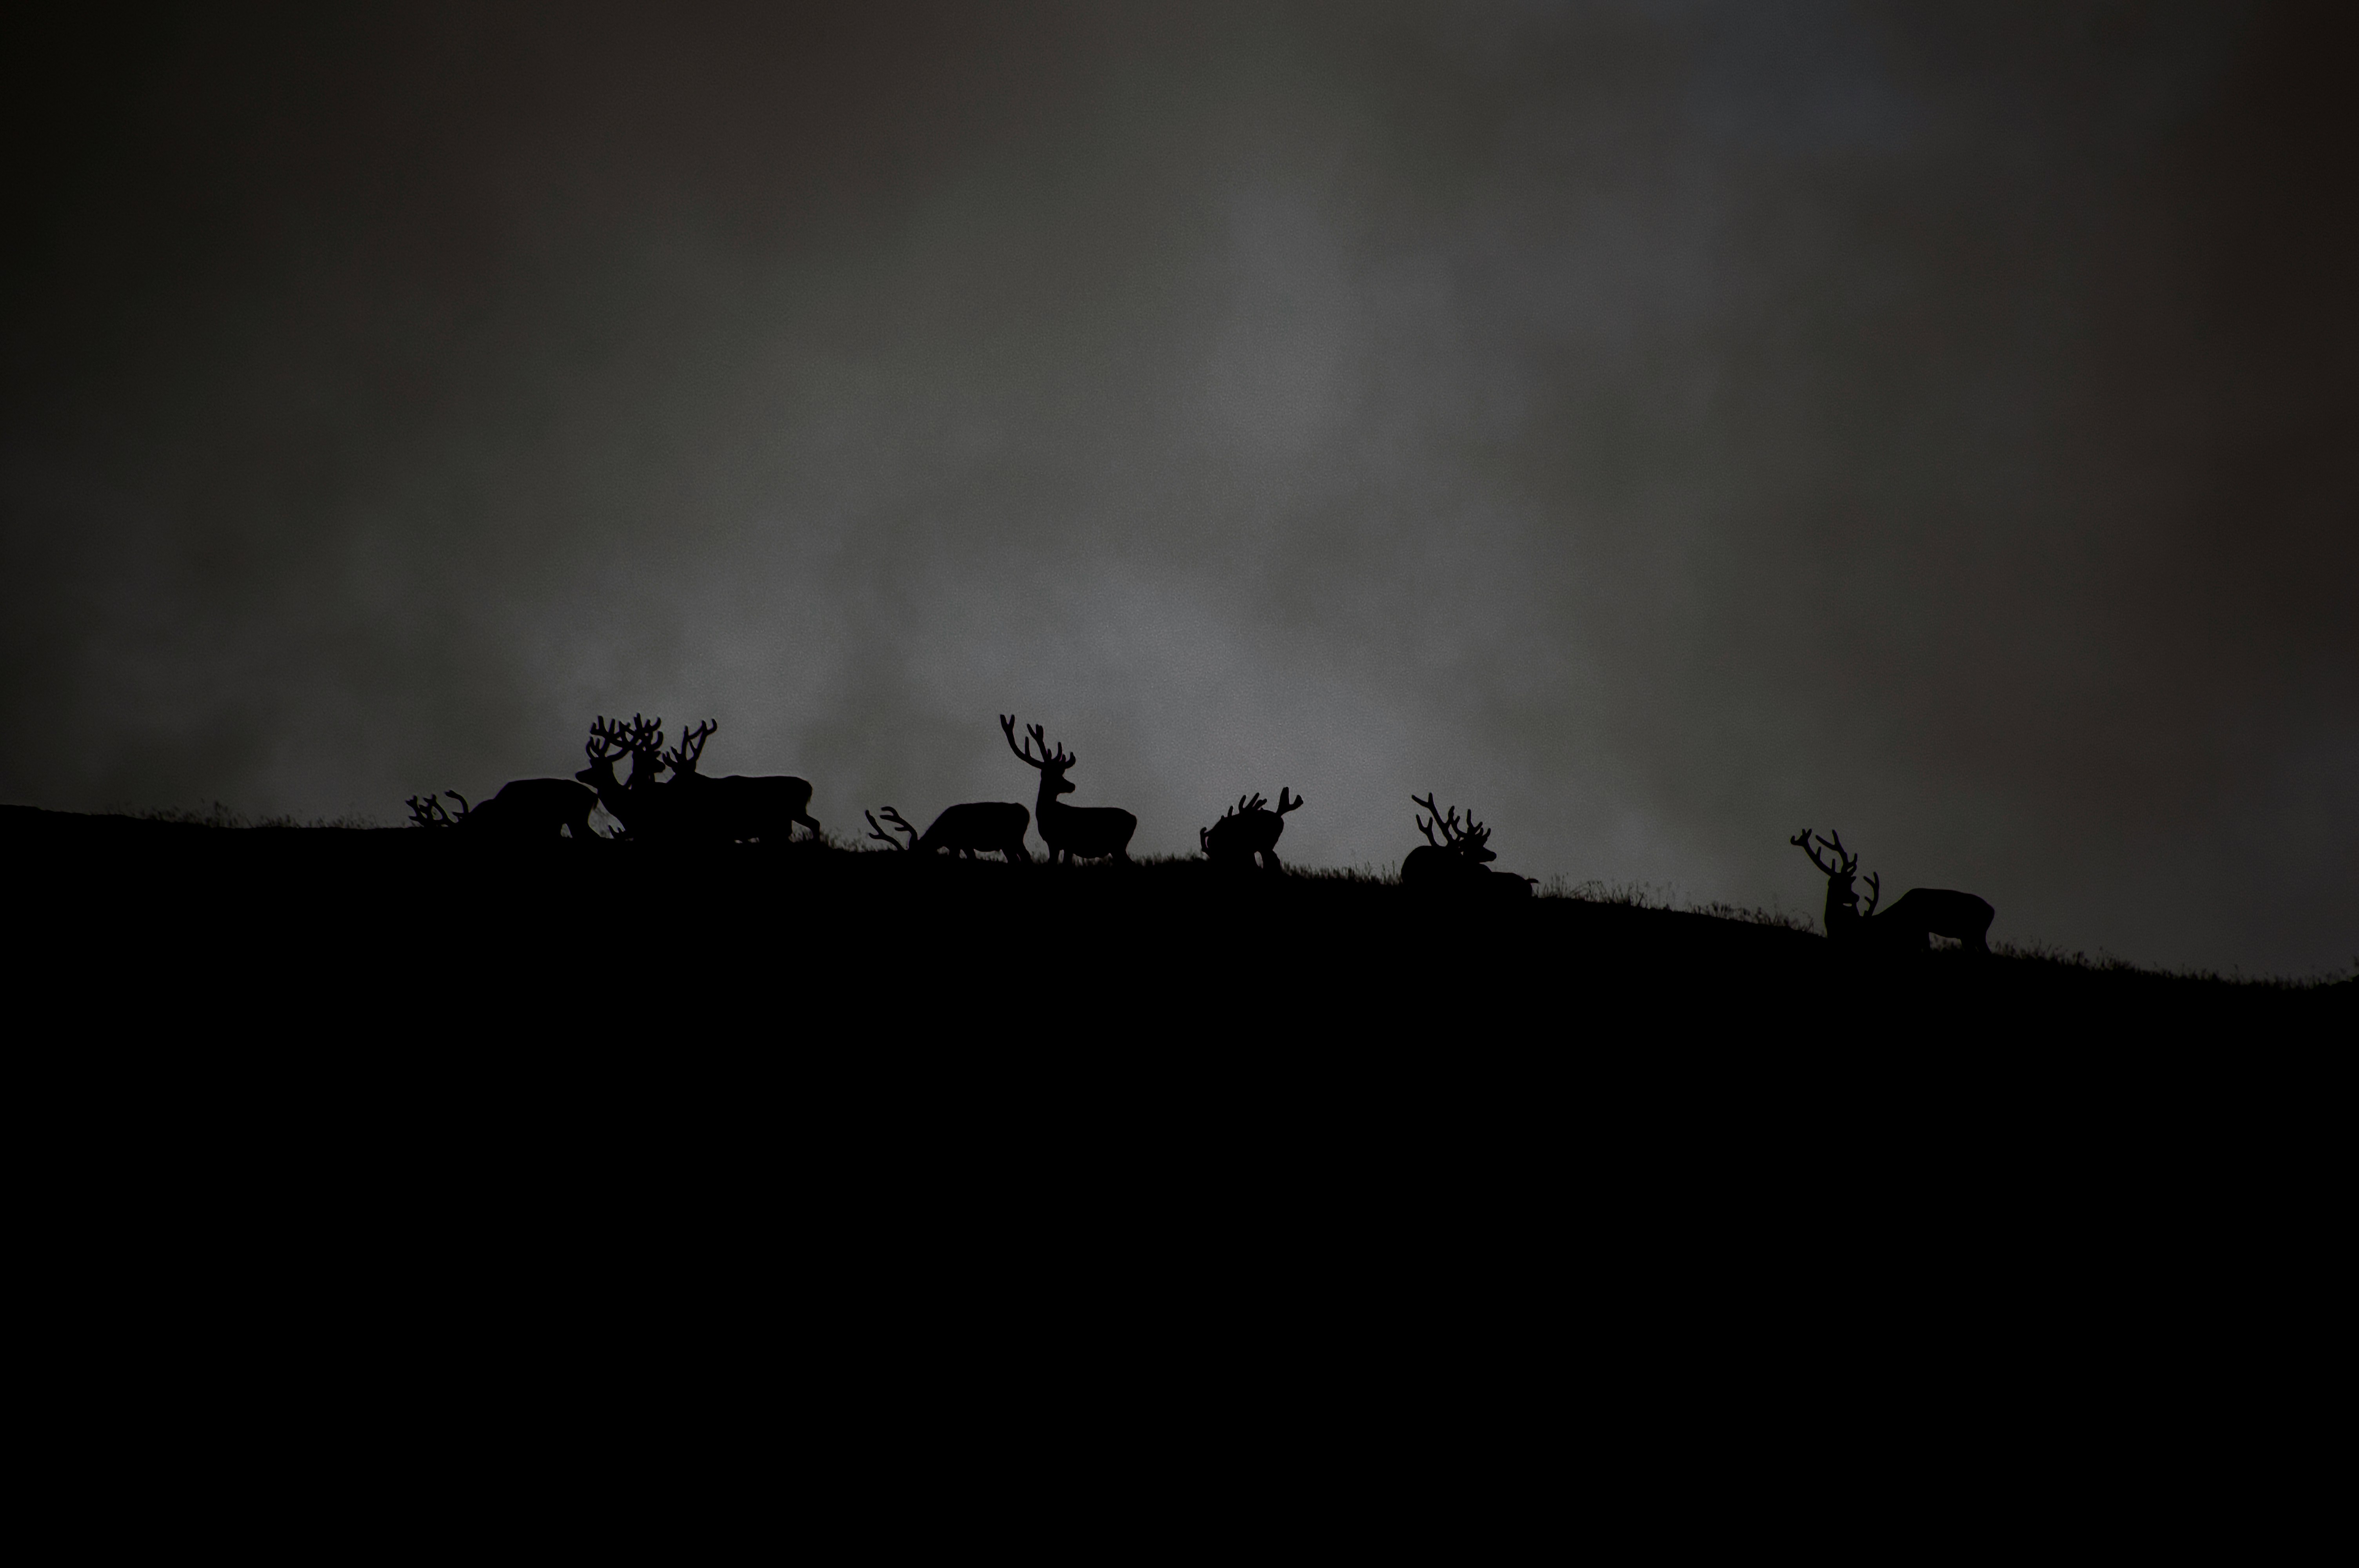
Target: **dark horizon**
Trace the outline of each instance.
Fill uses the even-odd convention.
[[[71,810],[189,806],[400,821],[407,795],[574,772],[594,713],[719,719],[709,771],[800,773],[827,827],[857,840],[862,809],[1032,798],[995,721],[1011,711],[1078,753],[1072,802],[1134,811],[1138,854],[1181,854],[1239,794],[1297,792],[1288,864],[1396,864],[1419,839],[1411,793],[1473,810],[1507,870],[1815,912],[1823,884],[1788,837],[1837,828],[1885,886],[1968,889],[1997,908],[1991,937],[2227,970],[2346,973],[2359,953],[2359,155],[2340,103],[2355,24],[2328,5],[2009,6],[1944,17],[1897,5],[873,6],[831,17],[767,6],[179,10],[146,30],[66,22],[27,34],[11,61],[8,268],[0,800]]]

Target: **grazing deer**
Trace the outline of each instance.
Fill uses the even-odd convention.
[[[1038,832],[1050,849],[1050,862],[1109,856],[1128,864],[1126,847],[1136,828],[1136,817],[1128,811],[1113,807],[1078,807],[1063,805],[1059,797],[1074,790],[1066,774],[1078,760],[1058,744],[1052,752],[1039,725],[1026,726],[1028,738],[1019,748],[1015,736],[1015,716],[1001,716],[1001,726],[1013,752],[1041,774],[1035,813]],[[1037,741],[1042,754],[1035,759],[1030,749]]]
[[[1407,886],[1436,890],[1456,888],[1509,897],[1530,897],[1534,881],[1510,873],[1495,873],[1489,863],[1497,857],[1486,846],[1492,830],[1470,816],[1462,828],[1455,806],[1445,815],[1430,795],[1410,799],[1430,816],[1420,816],[1416,820],[1428,843],[1413,849],[1402,863],[1401,881]]]
[[[1986,933],[1995,914],[1993,906],[1976,895],[1943,889],[1911,889],[1881,914],[1876,914],[1881,878],[1872,873],[1866,879],[1869,890],[1867,909],[1859,910],[1855,881],[1859,859],[1841,845],[1839,833],[1815,838],[1808,827],[1788,841],[1803,849],[1814,866],[1829,879],[1823,919],[1829,940],[1922,952],[1933,935],[1957,940],[1972,952],[1987,955]],[[1835,859],[1832,864],[1821,858],[1818,848],[1828,849]]]
[[[1206,858],[1216,865],[1246,868],[1253,866],[1256,853],[1263,870],[1276,873],[1284,871],[1273,849],[1284,827],[1283,816],[1306,804],[1299,796],[1289,800],[1288,788],[1283,786],[1276,810],[1269,809],[1266,798],[1256,793],[1248,800],[1241,795],[1238,804],[1210,827],[1200,829],[1200,845]]]
[[[909,837],[906,843],[880,825],[875,815],[864,812],[873,829],[869,837],[907,850],[928,855],[948,849],[955,858],[973,859],[983,853],[997,849],[1010,864],[1030,864],[1030,858],[1023,839],[1032,814],[1018,803],[968,803],[947,807],[921,835],[890,806],[882,809],[886,821]]]
[[[482,837],[517,840],[546,839],[570,830],[572,838],[585,841],[592,837],[588,821],[599,800],[594,792],[573,781],[552,779],[512,780],[487,801],[473,806],[457,791],[442,792],[460,803],[460,813],[451,816],[434,795],[408,797],[415,826],[461,828]]]
[[[809,781],[786,775],[707,777],[695,772],[703,749],[718,724],[709,719],[682,733],[678,746],[660,754],[673,776],[663,784],[667,809],[675,818],[674,826],[690,835],[726,841],[747,839],[783,843],[790,841],[794,825],[800,822],[817,838],[821,826],[806,810],[813,789]]]

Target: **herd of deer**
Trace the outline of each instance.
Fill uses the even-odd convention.
[[[571,779],[515,780],[477,806],[454,791],[442,792],[460,805],[454,816],[432,794],[408,799],[415,824],[510,839],[592,838],[591,816],[602,805],[620,827],[614,838],[680,843],[787,842],[799,824],[816,836],[821,825],[808,812],[813,786],[795,776],[702,775],[697,766],[717,725],[709,720],[683,731],[677,745],[666,747],[662,721],[635,715],[628,722],[597,718],[585,748],[589,764]],[[1138,819],[1126,809],[1068,806],[1077,758],[1032,724],[1019,743],[1013,715],[999,720],[1011,752],[1039,775],[1036,806],[982,801],[946,807],[922,833],[890,806],[866,815],[871,838],[905,852],[970,858],[996,851],[1011,863],[1030,864],[1026,832],[1036,826],[1053,863],[1107,858],[1125,862]],[[1855,885],[1858,860],[1834,837],[1815,838],[1808,828],[1791,839],[1829,880],[1824,918],[1828,937],[1850,946],[1925,947],[1935,935],[1984,953],[1994,910],[1979,897],[1949,890],[1914,889],[1877,915],[1880,881],[1870,875],[1868,907],[1862,912]],[[1412,798],[1425,842],[1404,860],[1400,880],[1414,889],[1529,898],[1535,879],[1495,871],[1487,826],[1438,806],[1432,795]],[[1275,848],[1287,816],[1305,803],[1283,787],[1275,808],[1259,794],[1243,797],[1198,837],[1204,859],[1223,869],[1283,871]],[[626,780],[616,770],[626,757],[632,768]]]

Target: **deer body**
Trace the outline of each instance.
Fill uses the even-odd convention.
[[[1288,799],[1288,789],[1282,787],[1277,807],[1270,810],[1265,798],[1256,794],[1249,803],[1245,796],[1212,827],[1200,830],[1200,844],[1207,859],[1216,865],[1243,868],[1252,866],[1257,854],[1263,870],[1279,873],[1284,870],[1273,849],[1284,827],[1283,816],[1305,804],[1299,797]]]
[[[1028,740],[1019,748],[1014,735],[1015,717],[1002,715],[1001,723],[1012,752],[1041,774],[1034,817],[1040,836],[1049,849],[1050,862],[1106,857],[1128,863],[1126,848],[1137,827],[1136,816],[1116,807],[1076,807],[1064,805],[1060,797],[1074,790],[1066,774],[1079,758],[1065,752],[1060,743],[1052,749],[1043,737],[1043,726],[1027,726]],[[1032,744],[1038,742],[1041,754],[1037,760],[1032,754]]]
[[[1029,864],[1031,859],[1023,840],[1032,816],[1027,807],[1016,803],[968,803],[947,807],[921,835],[892,807],[884,807],[886,821],[910,837],[905,845],[871,816],[872,837],[919,854],[932,855],[947,849],[957,858],[970,859],[997,849],[1009,863]]]
[[[802,824],[816,837],[821,826],[807,811],[813,785],[800,778],[783,775],[704,777],[690,772],[667,784],[667,788],[690,790],[688,813],[695,832],[726,841],[751,839],[782,843],[790,840],[795,824]]]
[[[1986,933],[1995,917],[1995,907],[1978,896],[1951,889],[1911,889],[1884,913],[1860,922],[1881,942],[1912,950],[1923,950],[1930,935],[1936,935],[1957,940],[1973,952],[1987,955]]]
[[[1828,939],[1847,945],[1922,952],[1933,934],[1957,940],[1973,953],[1987,955],[1986,933],[1995,917],[1995,907],[1976,895],[1943,889],[1911,889],[1879,915],[1875,907],[1880,892],[1880,878],[1870,874],[1867,909],[1860,910],[1856,887],[1857,857],[1842,847],[1839,833],[1813,841],[1808,827],[1788,841],[1804,849],[1814,865],[1829,879],[1823,918]],[[1819,857],[1818,848],[1827,849],[1834,858],[1832,863]]]

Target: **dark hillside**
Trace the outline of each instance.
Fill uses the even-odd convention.
[[[501,1029],[540,1045],[583,1048],[626,1034],[673,1048],[730,1041],[758,1048],[986,1044],[1006,1039],[1086,1054],[1140,1046],[1331,1046],[1417,1040],[1438,1049],[1625,1046],[1638,1041],[1747,1049],[1784,1038],[1900,1050],[1929,1042],[2117,1044],[2167,1032],[2321,1029],[2350,1010],[2352,989],[2236,983],[2008,956],[1857,961],[1809,933],[1714,915],[1555,898],[1477,906],[1364,878],[1232,872],[1198,860],[1057,868],[842,850],[821,843],[694,852],[603,841],[505,847],[415,828],[235,827],[0,808],[12,879],[10,948],[28,969],[132,1011],[197,1005],[268,1033],[474,1035]]]
[[[11,1076],[36,1223],[52,1227],[61,1281],[136,1277],[92,1303],[97,1322],[137,1319],[141,1303],[237,1302],[252,1280],[288,1278],[298,1336],[378,1310],[469,1340],[491,1298],[521,1303],[495,1342],[548,1346],[603,1314],[693,1317],[669,1347],[771,1344],[807,1318],[811,1357],[881,1338],[922,1366],[987,1333],[1054,1357],[1144,1329],[1181,1381],[1272,1355],[1335,1363],[1363,1400],[1399,1397],[1377,1369],[1420,1346],[1471,1388],[1553,1389],[1551,1410],[1599,1378],[1749,1387],[1890,1357],[1954,1317],[1909,1399],[2009,1401],[2059,1357],[2143,1400],[2194,1250],[2247,1286],[2316,1251],[2284,1244],[2325,1179],[2353,993],[2176,979],[1998,957],[1860,967],[1792,929],[1560,898],[1473,911],[1350,878],[1220,876],[1200,861],[1060,871],[810,848],[679,857],[603,841],[500,854],[446,832],[223,827],[6,810]],[[223,1329],[269,1338],[278,1318]]]

